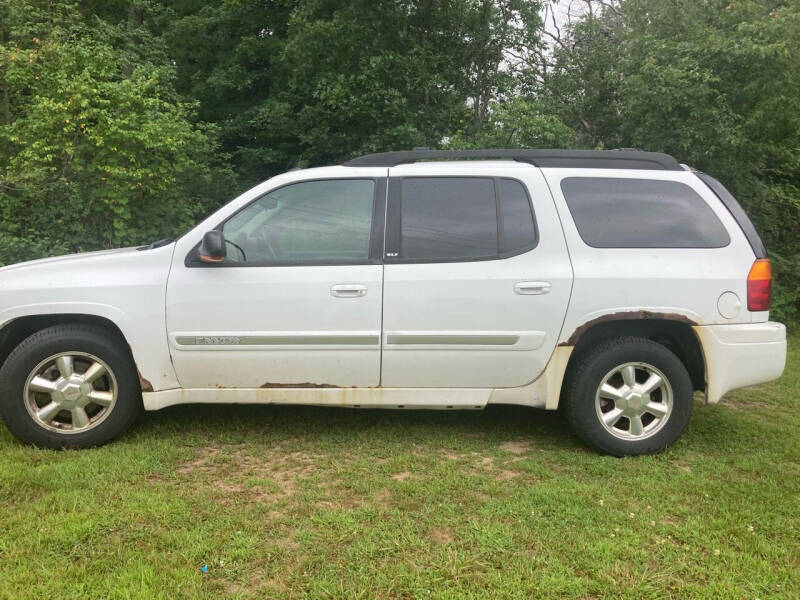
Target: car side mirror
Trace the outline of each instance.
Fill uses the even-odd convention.
[[[202,242],[199,248],[199,257],[202,262],[211,263],[218,263],[223,261],[226,256],[226,242],[222,231],[216,230],[212,230],[205,233],[203,237]]]

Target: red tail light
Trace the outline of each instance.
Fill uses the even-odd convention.
[[[771,264],[769,259],[757,259],[753,264],[748,275],[747,284],[747,302],[749,311],[768,311],[770,306],[772,274],[771,271]]]

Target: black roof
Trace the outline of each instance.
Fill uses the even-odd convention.
[[[671,170],[683,170],[679,163],[671,156],[666,154],[636,150],[570,150],[520,149],[456,150],[423,150],[388,152],[364,155],[345,162],[343,166],[378,167],[388,167],[428,160],[445,159],[511,159],[516,161],[529,163],[538,167],[559,168],[599,168],[622,169]]]

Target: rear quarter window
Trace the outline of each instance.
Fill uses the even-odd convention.
[[[658,180],[594,177],[570,177],[562,180],[561,188],[581,238],[587,245],[598,248],[721,248],[731,242],[728,233],[714,212],[690,186],[679,182]]]

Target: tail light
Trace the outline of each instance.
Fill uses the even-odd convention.
[[[768,311],[770,306],[772,276],[771,269],[771,264],[769,259],[763,258],[755,261],[750,269],[747,280],[747,303],[749,311]]]

